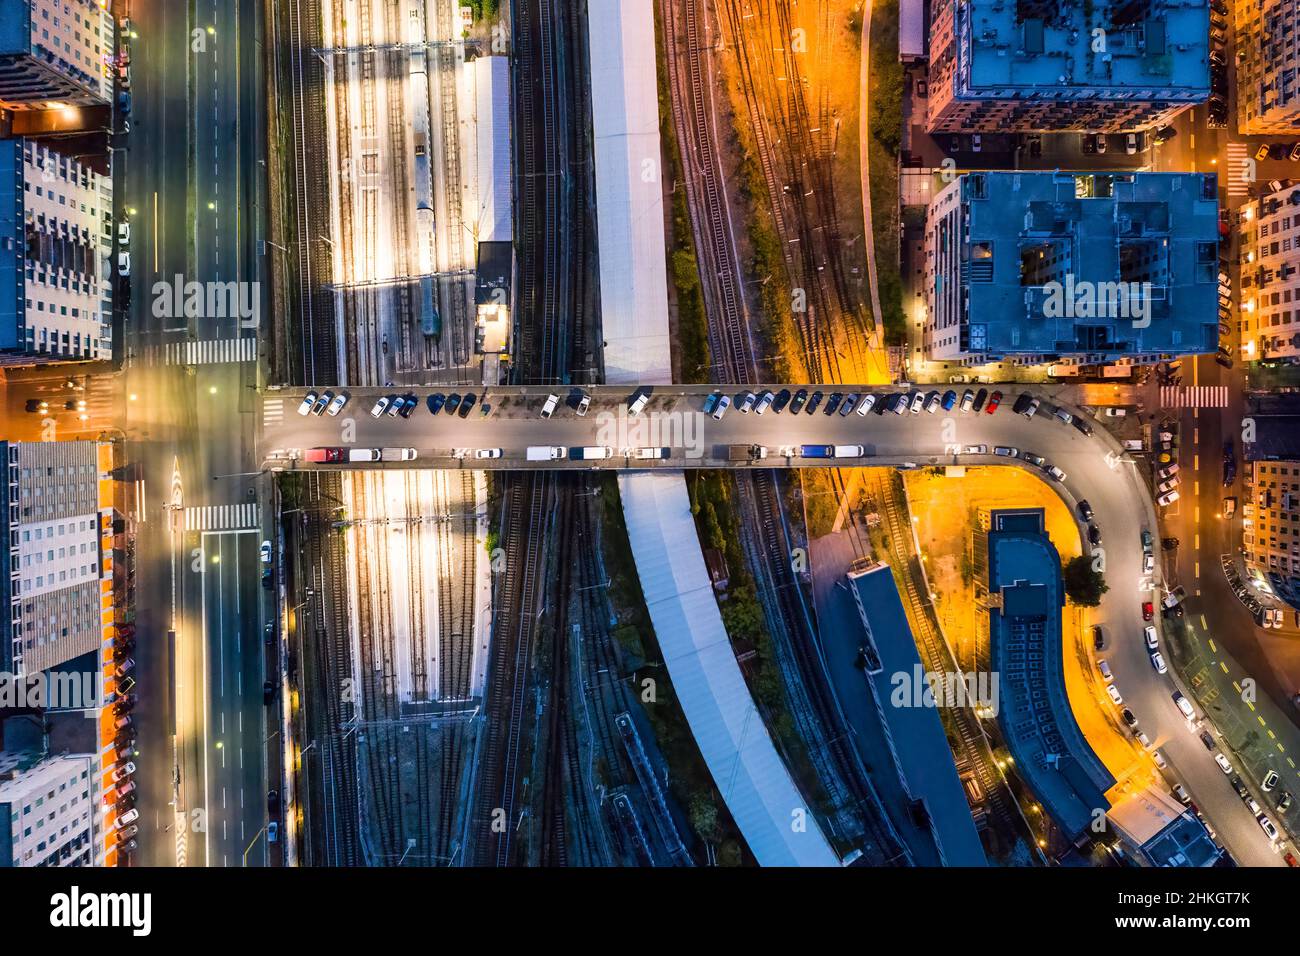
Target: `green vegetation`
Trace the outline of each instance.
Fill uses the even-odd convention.
[[[1094,568],[1091,559],[1082,555],[1070,559],[1063,567],[1063,583],[1066,594],[1070,601],[1079,606],[1086,607],[1095,607],[1099,605],[1101,598],[1109,589],[1102,574]]]
[[[907,334],[900,275],[898,155],[902,129],[903,70],[898,58],[898,0],[882,0],[872,6],[869,78],[870,96],[868,150],[873,236],[877,269],[877,281],[886,345],[905,345]]]

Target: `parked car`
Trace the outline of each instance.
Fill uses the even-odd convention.
[[[994,414],[998,408],[1003,397],[1001,391],[994,391],[989,397],[985,410],[987,414]]]
[[[318,398],[318,394],[314,391],[310,391],[303,399],[297,410],[298,414],[302,416],[306,416],[310,414]]]

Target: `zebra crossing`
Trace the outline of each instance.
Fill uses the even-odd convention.
[[[1248,145],[1241,143],[1228,143],[1227,148],[1227,168],[1228,176],[1227,193],[1230,198],[1247,196],[1249,191],[1249,185],[1253,181],[1255,162],[1248,154]]]
[[[1160,403],[1162,408],[1226,408],[1228,404],[1228,386],[1162,386],[1160,390]]]
[[[280,398],[266,397],[263,403],[263,429],[273,428],[282,422],[284,415],[284,400]]]
[[[253,336],[227,339],[194,341],[188,340],[170,342],[146,347],[142,356],[136,356],[136,362],[147,366],[206,365],[250,362],[257,360],[257,339]]]
[[[234,531],[260,528],[260,509],[256,503],[244,503],[209,506],[185,507],[184,512],[184,530],[189,531]]]

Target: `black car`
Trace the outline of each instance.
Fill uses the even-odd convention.
[[[1139,721],[1129,707],[1122,710],[1122,717],[1126,725],[1131,728],[1136,727]]]
[[[409,419],[414,410],[418,404],[418,398],[413,394],[409,394],[401,399],[402,404],[399,413],[402,418]]]
[[[1099,528],[1094,524],[1090,524],[1088,528],[1088,539],[1090,544],[1094,546],[1098,545],[1101,540],[1101,534]]]
[[[1100,651],[1104,650],[1105,644],[1104,632],[1100,626],[1093,626],[1092,631],[1095,651]]]
[[[824,411],[824,415],[829,416],[833,414],[839,406],[843,398],[843,393],[833,392],[828,399]]]
[[[459,406],[461,401],[461,396],[456,393],[452,393],[447,396],[445,404],[445,412],[449,415],[453,414]]]
[[[1085,498],[1077,503],[1076,508],[1081,518],[1085,521],[1091,521],[1095,514],[1089,502]]]
[[[981,411],[987,399],[988,395],[987,389],[982,388],[977,391],[974,401],[972,410],[975,414]]]
[[[459,413],[459,417],[463,419],[468,417],[477,400],[475,393],[467,393],[463,398],[460,404]]]
[[[845,399],[840,407],[839,412],[841,417],[847,416],[856,406],[859,400],[859,395],[856,393],[850,393]]]
[[[263,690],[264,704],[269,705],[273,702],[275,695],[275,686],[270,680],[264,681]]]
[[[440,412],[446,403],[447,399],[442,393],[434,393],[428,397],[427,402],[428,409],[431,414],[436,415]]]
[[[771,407],[772,412],[779,414],[791,403],[791,393],[789,389],[783,389],[776,395]]]
[[[1093,427],[1079,415],[1075,415],[1072,420],[1071,424],[1080,432],[1086,436],[1091,436],[1093,433]]]
[[[1177,549],[1180,542],[1177,537],[1165,537],[1161,539],[1161,545],[1163,549],[1169,551]]]
[[[812,415],[823,400],[823,393],[820,391],[814,391],[810,397],[805,409],[806,414]]]
[[[274,582],[271,569],[269,568],[264,568],[262,572],[261,582],[264,589],[271,590],[274,586]]]
[[[790,410],[791,414],[798,414],[807,400],[807,389],[799,389],[794,395],[790,405]]]
[[[280,809],[280,799],[278,790],[270,790],[267,795],[267,804],[268,814],[273,817],[278,816]]]
[[[1215,742],[1211,734],[1207,731],[1202,731],[1198,737],[1208,750],[1213,751],[1215,748]]]

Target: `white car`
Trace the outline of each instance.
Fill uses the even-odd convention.
[[[128,246],[130,241],[130,234],[131,230],[129,222],[123,221],[118,224],[118,244],[122,246]]]
[[[1144,628],[1146,647],[1153,650],[1158,649],[1158,642],[1156,628],[1152,625],[1148,625]]]
[[[1168,506],[1177,501],[1181,495],[1176,491],[1170,491],[1158,497],[1157,503],[1162,506]]]
[[[1041,404],[1040,400],[1037,398],[1032,398],[1021,413],[1026,419],[1034,417]]]
[[[1123,702],[1123,698],[1115,685],[1112,683],[1107,685],[1106,691],[1113,703],[1117,706],[1121,706]]]
[[[711,415],[714,420],[721,420],[731,403],[730,397],[725,395],[720,395]]]
[[[119,277],[129,277],[131,272],[131,256],[129,251],[119,251],[117,261],[117,269]]]
[[[738,410],[743,413],[748,413],[755,405],[757,398],[752,391],[746,391],[739,399],[737,403]]]
[[[1104,413],[1105,417],[1109,417],[1113,418],[1124,417],[1127,415],[1127,409],[1119,407],[1107,407]]]
[[[1158,768],[1163,770],[1167,768],[1167,761],[1159,750],[1153,750],[1151,753],[1153,760]]]
[[[1052,465],[1046,469],[1047,473],[1054,479],[1059,482],[1064,482],[1067,476],[1063,470],[1056,466]]]
[[[119,830],[138,820],[140,816],[138,808],[133,808],[116,818],[115,827]]]
[[[498,448],[483,448],[475,450],[475,459],[498,459],[502,457],[502,449]]]
[[[1144,749],[1150,749],[1151,743],[1150,739],[1145,732],[1139,732],[1137,735],[1137,739]]]
[[[1270,770],[1265,776],[1261,783],[1261,787],[1264,792],[1271,792],[1276,786],[1279,781],[1279,776],[1276,771]]]
[[[552,415],[558,406],[559,397],[556,393],[549,394],[541,410],[540,414],[543,419],[549,419]]]
[[[756,415],[761,415],[769,409],[774,401],[774,397],[773,393],[769,391],[765,391],[759,399],[754,409]]]
[[[263,540],[260,545],[259,554],[261,563],[266,564],[270,564],[272,560],[272,545],[270,540]]]
[[[1195,710],[1191,703],[1181,692],[1175,691],[1172,696],[1180,712],[1190,721],[1195,720]]]
[[[114,782],[120,782],[125,778],[135,773],[136,769],[134,762],[129,761],[114,770],[111,776]]]
[[[987,446],[983,444],[978,444],[976,445],[968,445],[963,447],[963,454],[980,455],[987,454],[988,450]]]
[[[1112,671],[1106,659],[1098,659],[1097,664],[1098,669],[1102,676],[1104,681],[1108,683],[1113,682],[1114,679]]]
[[[1161,494],[1165,494],[1171,492],[1177,488],[1180,480],[1176,477],[1171,477],[1170,479],[1160,482],[1157,487]]]
[[[337,416],[349,401],[349,396],[341,392],[332,400],[326,410],[327,414],[332,417]]]
[[[317,400],[318,394],[314,391],[310,391],[304,398],[297,410],[299,415],[306,416],[311,412]]]
[[[1165,661],[1162,655],[1158,650],[1150,654],[1150,659],[1153,667],[1158,674],[1166,674],[1168,669]]]
[[[877,396],[873,394],[868,394],[863,397],[856,410],[857,416],[865,416],[874,407],[877,400]]]
[[[1270,819],[1262,813],[1255,817],[1261,828],[1272,842],[1278,840],[1278,832],[1276,827]]]
[[[642,392],[635,397],[629,402],[628,409],[629,416],[638,416],[648,403],[650,397],[648,393]]]
[[[917,415],[921,410],[925,403],[925,394],[919,391],[914,394],[910,404],[910,412]]]
[[[1214,759],[1225,775],[1230,775],[1234,772],[1232,765],[1222,752],[1214,754]]]
[[[962,412],[972,412],[974,401],[974,393],[970,388],[965,391],[959,407]]]
[[[590,405],[590,395],[584,392],[582,395],[576,410],[576,416],[583,417],[586,415]]]
[[[388,407],[389,403],[389,397],[381,397],[372,408],[370,415],[375,418],[379,418],[385,411]]]

